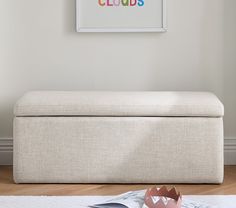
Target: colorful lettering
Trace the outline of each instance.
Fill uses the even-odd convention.
[[[120,0],[113,0],[113,5],[118,6],[120,6]]]
[[[126,6],[126,7],[128,6],[133,7],[137,6],[141,7],[144,6],[144,1],[146,0],[98,0],[98,3],[99,5],[104,7],[105,6],[111,7],[114,6],[116,7],[121,6]]]
[[[107,6],[113,6],[113,4],[109,2],[111,1],[109,0],[107,0]]]
[[[137,4],[137,0],[130,0],[130,6],[135,6]]]
[[[138,6],[144,6],[144,0],[138,0]]]
[[[98,0],[99,5],[101,6],[105,6],[106,5],[104,1],[104,3],[102,3],[102,0]]]
[[[125,6],[129,6],[129,0],[120,0],[122,1],[122,5]]]

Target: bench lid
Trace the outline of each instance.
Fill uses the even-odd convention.
[[[141,92],[110,92],[74,91],[33,91],[25,94],[16,104],[14,110],[15,116],[159,116],[165,116],[210,117],[221,117],[224,113],[224,108],[222,104],[214,94],[207,92],[159,92],[155,91]]]

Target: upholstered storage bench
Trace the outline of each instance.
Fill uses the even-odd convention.
[[[223,106],[214,94],[203,92],[77,92],[38,91],[25,94],[15,105],[14,132],[14,178],[16,183],[221,183],[223,179],[223,125],[222,118],[224,111]]]

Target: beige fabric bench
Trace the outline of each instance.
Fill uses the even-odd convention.
[[[14,178],[16,183],[221,183],[223,179],[223,121],[224,107],[214,94],[203,92],[71,92],[49,91],[37,91],[25,94],[17,103],[14,110]]]

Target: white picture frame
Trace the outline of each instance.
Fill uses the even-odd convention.
[[[159,7],[161,8],[161,14],[158,14],[159,21],[158,19],[159,24],[151,26],[139,26],[141,27],[133,26],[126,27],[120,26],[119,27],[113,26],[109,26],[97,25],[96,27],[92,24],[91,23],[86,25],[85,23],[82,23],[83,15],[82,13],[90,15],[88,14],[90,13],[84,10],[89,9],[87,8],[83,8],[83,4],[91,4],[91,1],[98,2],[98,0],[76,0],[76,31],[79,32],[166,32],[167,30],[167,26],[166,13],[167,7],[166,9],[167,0],[160,0],[161,4]],[[97,12],[93,12],[90,16],[94,16],[94,20],[95,20],[100,17],[95,13]],[[156,0],[145,0],[148,1],[158,1]],[[154,13],[155,11],[156,10],[151,11]],[[152,2],[155,3],[157,2]],[[153,15],[154,16],[157,14]],[[150,15],[145,15],[148,16]],[[91,17],[86,17],[89,18]]]

